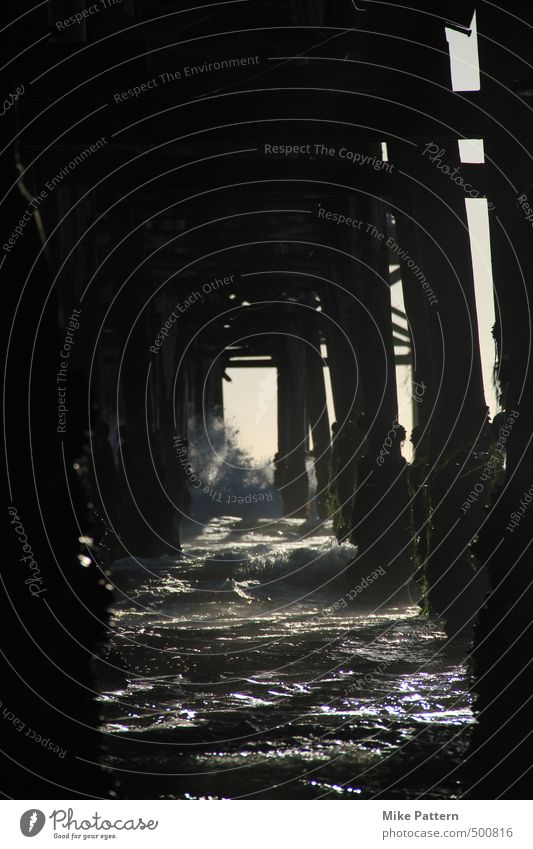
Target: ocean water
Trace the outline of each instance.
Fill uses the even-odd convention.
[[[182,552],[152,560],[127,558],[114,563],[111,578],[117,589],[110,639],[98,664],[105,765],[112,769],[119,795],[129,798],[215,799],[322,798],[450,798],[461,794],[458,768],[464,756],[473,722],[464,647],[449,644],[438,623],[421,618],[413,593],[393,594],[382,563],[365,576],[358,568],[354,546],[337,544],[329,524],[279,518],[275,503],[269,516],[218,515],[185,528]]]

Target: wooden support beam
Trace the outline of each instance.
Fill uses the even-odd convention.
[[[305,355],[304,344],[298,337],[298,330],[294,328],[294,338],[286,335],[280,343],[278,370],[278,453],[275,460],[276,470],[276,484],[282,496],[284,513],[292,517],[306,516],[308,507],[308,479],[305,460],[307,439],[305,413],[305,383],[301,376],[305,373]]]
[[[321,355],[320,340],[320,335],[317,327],[308,326],[305,330],[306,345],[305,350],[305,388],[307,417],[312,434],[314,463],[317,482],[316,504],[319,518],[324,519],[327,515],[327,502],[330,455],[330,427],[324,375],[324,362]]]
[[[392,237],[401,268],[405,306],[411,332],[415,380],[423,389],[418,407],[419,423],[415,436],[416,457],[411,472],[411,483],[415,491],[414,512],[418,562],[422,566],[425,583],[425,604],[431,613],[443,616],[450,633],[457,633],[465,626],[479,602],[484,588],[479,582],[473,581],[467,546],[475,531],[474,510],[460,521],[460,507],[472,487],[472,470],[476,463],[475,444],[485,439],[487,422],[481,367],[472,263],[464,191],[418,152],[397,145],[392,150],[405,177],[395,200],[396,233]],[[446,156],[450,169],[460,166],[458,148],[456,144],[448,147]]]

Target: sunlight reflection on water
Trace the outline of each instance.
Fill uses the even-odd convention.
[[[293,534],[297,524],[284,525],[284,542],[269,528],[268,537],[242,532],[237,544],[225,517],[189,545],[186,556],[143,562],[119,561],[112,574],[123,594],[114,611],[114,636],[106,650],[106,666],[101,675],[101,702],[109,744],[108,763],[130,774],[123,779],[133,796],[156,792],[162,798],[252,797],[311,798],[324,794],[371,797],[391,787],[388,798],[435,786],[434,798],[453,796],[457,781],[446,774],[463,756],[472,719],[466,672],[459,656],[444,648],[446,640],[438,625],[428,625],[413,607],[330,610],[328,605],[344,591],[345,573],[354,549],[333,544],[328,534],[301,540]],[[320,774],[309,775],[310,763]],[[277,536],[275,548],[266,539]]]

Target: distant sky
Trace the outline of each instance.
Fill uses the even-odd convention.
[[[232,382],[223,382],[225,417],[235,423],[239,431],[239,443],[252,457],[256,463],[264,459],[272,459],[277,450],[277,370],[273,368],[233,368],[226,371]]]

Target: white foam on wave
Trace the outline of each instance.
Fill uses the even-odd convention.
[[[295,546],[283,545],[276,549],[250,557],[236,572],[237,579],[257,579],[264,584],[271,583],[281,580],[300,586],[315,585],[320,582],[328,582],[343,576],[357,553],[357,548],[349,544],[339,546],[335,541],[318,547],[303,545]]]

